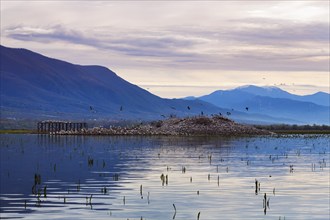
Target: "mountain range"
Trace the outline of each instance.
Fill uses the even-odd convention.
[[[219,111],[217,107],[200,100],[163,99],[141,88],[126,81],[107,68],[100,66],[88,66],[76,65],[56,59],[49,58],[25,49],[14,49],[1,46],[1,117],[25,118],[27,117],[45,119],[51,118],[66,119],[102,119],[106,118],[117,119],[151,119],[175,115],[179,116],[199,114],[203,113],[208,114]]]
[[[260,87],[249,85],[230,90],[219,90],[207,95],[195,98],[189,97],[186,99],[193,100],[202,100],[212,104],[226,108],[258,114],[265,114],[274,117],[278,117],[289,118],[304,123],[329,124],[329,105],[330,95],[324,92],[320,92],[310,95],[302,96],[291,94],[276,87]]]
[[[47,57],[26,49],[11,48],[0,46],[1,119],[34,119],[41,120],[45,119],[68,120],[134,120],[139,121],[160,119],[173,116],[183,116],[221,114],[241,122],[250,123],[308,123],[329,124],[329,117],[325,115],[329,112],[329,94],[319,93],[309,96],[297,96],[275,88],[264,96],[260,96],[270,89],[251,86],[228,91],[217,91],[209,95],[187,99],[167,99],[159,97],[139,87],[124,80],[108,68],[94,65],[90,66],[78,65]],[[286,110],[278,114],[276,109],[284,106]]]

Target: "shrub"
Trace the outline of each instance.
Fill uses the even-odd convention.
[[[193,121],[195,124],[204,125],[208,125],[212,124],[212,120],[210,118],[206,117],[198,117],[193,120]]]

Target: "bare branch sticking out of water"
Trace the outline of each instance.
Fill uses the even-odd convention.
[[[176,210],[177,212],[175,204],[173,204],[174,210],[175,211],[173,217],[174,220],[176,216]]]

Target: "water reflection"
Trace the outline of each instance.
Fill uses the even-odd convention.
[[[1,218],[43,219],[46,213],[48,218],[83,219],[102,219],[106,218],[117,219],[201,219],[282,219],[328,219],[329,153],[329,136],[258,137],[254,138],[179,137],[134,137],[21,135],[1,135],[0,155],[1,159]]]

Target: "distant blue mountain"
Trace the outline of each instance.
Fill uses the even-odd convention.
[[[219,90],[204,96],[198,97],[197,100],[202,100],[223,108],[233,109],[239,111],[245,111],[250,113],[268,115],[277,118],[288,118],[305,123],[314,124],[312,123],[321,124],[329,124],[329,94],[323,93],[317,93],[313,95],[303,96],[294,95],[275,87],[244,86],[231,90]],[[323,105],[316,104],[321,102]]]
[[[330,104],[330,94],[329,94],[322,92],[318,92],[314,94],[308,95],[297,95],[289,93],[277,87],[272,86],[260,87],[255,86],[251,85],[247,85],[249,86],[245,86],[239,87],[233,90],[239,91],[237,90],[260,96],[265,96],[275,98],[282,98],[295,100],[297,101],[310,102],[314,103],[318,105],[329,106]]]

